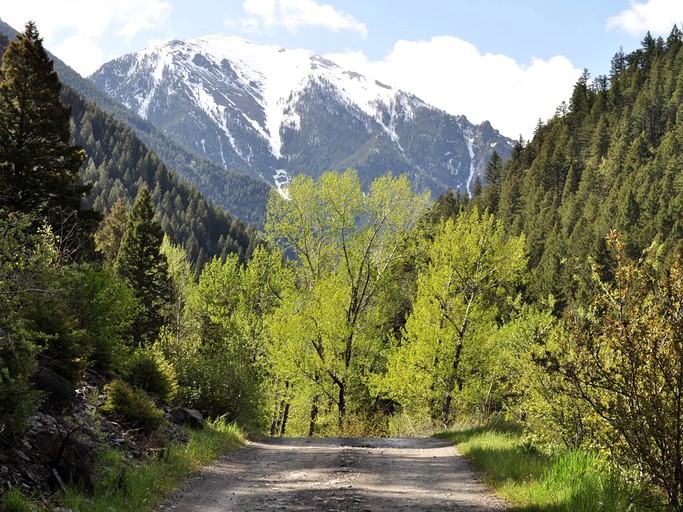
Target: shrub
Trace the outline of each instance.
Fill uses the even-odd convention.
[[[127,426],[140,429],[146,433],[155,432],[165,421],[163,413],[147,396],[143,390],[134,389],[126,383],[118,379],[113,381],[104,388],[106,398],[102,408],[104,413]]]
[[[236,364],[230,351],[216,350],[209,353],[198,353],[184,359],[179,366],[179,378],[181,386],[179,392],[179,401],[187,406],[198,410],[208,417],[224,417],[229,421],[239,421],[241,425],[258,428],[263,422],[260,390],[253,378]]]
[[[35,346],[26,340],[19,340],[4,331],[0,324],[0,436],[10,436],[22,432],[26,425],[26,419],[36,411],[40,393],[31,389],[30,379],[36,369]]]
[[[95,369],[103,373],[120,370],[125,359],[125,348],[132,340],[130,329],[137,310],[137,304],[132,291],[111,269],[106,267],[99,269],[91,264],[78,264],[64,269],[63,287],[66,291],[65,300],[72,314],[76,317],[81,328],[86,331],[91,353],[90,360]]]
[[[176,373],[173,367],[166,359],[163,354],[159,349],[153,347],[151,348],[140,348],[134,354],[128,366],[126,373],[126,381],[133,386],[155,395],[162,401],[168,402],[174,399],[178,391],[178,387]]]

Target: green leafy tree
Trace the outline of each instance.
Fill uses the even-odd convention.
[[[131,287],[141,307],[133,327],[135,340],[139,342],[150,343],[156,339],[164,322],[165,310],[171,301],[171,287],[169,281],[167,260],[161,249],[163,238],[163,232],[159,224],[154,220],[155,213],[148,187],[142,187],[131,211],[115,265],[115,270]]]
[[[92,249],[91,234],[99,219],[93,211],[82,209],[82,200],[89,188],[78,183],[79,171],[86,154],[78,147],[70,144],[70,109],[62,104],[60,98],[61,85],[34,23],[29,22],[23,33],[10,43],[3,57],[0,73],[0,205],[11,211],[33,212],[40,209],[51,225],[61,251],[67,256]]]
[[[86,331],[87,352],[91,353],[87,362],[100,372],[105,374],[121,370],[128,355],[127,349],[131,344],[131,327],[137,311],[138,304],[131,289],[110,267],[98,268],[90,263],[72,265],[64,269],[61,280],[63,291],[62,300],[67,304],[69,312],[76,318],[75,328]]]
[[[196,285],[183,291],[186,295],[183,315],[185,326],[175,340],[165,336],[161,342],[164,351],[176,360],[180,384],[180,396],[183,401],[211,416],[224,416],[255,428],[263,428],[268,420],[266,416],[270,399],[276,386],[269,377],[269,365],[264,337],[264,319],[278,304],[284,287],[293,285],[293,275],[283,264],[281,253],[258,246],[248,264],[241,264],[236,254],[228,256],[225,261],[215,258],[205,266]]]
[[[403,340],[389,356],[388,371],[380,386],[409,411],[419,415],[427,414],[434,420],[446,425],[454,419],[454,400],[465,384],[467,372],[462,362],[497,329],[496,321],[502,306],[514,285],[520,282],[526,262],[523,237],[507,237],[502,224],[489,214],[480,214],[476,208],[471,212],[464,212],[454,221],[450,219],[443,223],[429,250],[429,263],[419,272],[417,293],[412,312],[407,321]]]
[[[404,257],[402,248],[415,224],[425,211],[429,197],[414,195],[407,178],[386,176],[373,181],[368,192],[363,193],[356,171],[349,170],[342,174],[326,173],[316,182],[302,175],[295,178],[288,189],[288,200],[272,193],[267,212],[266,231],[271,241],[293,251],[298,259],[297,272],[299,287],[285,296],[271,323],[273,341],[271,345],[278,370],[287,379],[295,379],[310,397],[311,425],[315,423],[318,411],[328,410],[342,426],[348,412],[362,411],[368,397],[367,380],[379,351],[384,334],[376,330],[379,320],[376,316],[379,296],[392,273],[393,265]]]

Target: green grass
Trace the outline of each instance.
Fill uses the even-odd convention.
[[[483,472],[486,482],[511,503],[513,512],[635,512],[643,509],[633,503],[643,496],[644,492],[624,479],[604,461],[595,455],[579,450],[575,450],[553,456],[541,452],[523,438],[521,430],[513,425],[499,425],[444,432],[439,436],[456,443],[461,453]]]
[[[173,492],[179,489],[183,481],[198,469],[216,459],[225,452],[243,445],[245,441],[242,432],[233,424],[218,421],[203,429],[191,432],[188,444],[172,444],[159,459],[133,465],[123,459],[121,454],[115,450],[109,450],[100,458],[96,476],[95,493],[89,494],[75,488],[71,488],[55,497],[58,504],[76,512],[88,512],[149,511],[161,503]]]
[[[0,501],[0,512],[30,512],[34,509],[30,500],[22,495],[18,490],[8,490],[2,494]]]

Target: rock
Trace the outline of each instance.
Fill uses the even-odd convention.
[[[29,463],[31,459],[21,451],[17,449],[15,449],[15,453],[21,458],[26,461],[29,461]]]
[[[29,422],[30,428],[26,436],[35,451],[43,461],[50,461],[55,455],[62,443],[62,437],[58,427],[56,419],[52,416],[38,412],[37,414],[29,418]]]
[[[65,484],[60,476],[58,472],[54,467],[52,470],[52,474],[60,488],[64,491],[68,490]]]
[[[205,427],[205,420],[199,411],[183,407],[173,409],[169,413],[169,419],[177,424],[181,424],[188,425],[193,428],[199,429]]]
[[[45,399],[41,408],[53,414],[59,414],[63,413],[67,405],[72,402],[76,396],[73,385],[49,368],[41,367],[35,373],[33,377],[36,389],[45,392]]]

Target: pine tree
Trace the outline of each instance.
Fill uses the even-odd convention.
[[[104,258],[108,262],[112,264],[116,261],[126,229],[128,218],[128,214],[123,200],[120,197],[112,206],[110,211],[105,217],[99,229],[95,234],[96,249]]]
[[[128,282],[142,307],[134,326],[134,338],[139,343],[153,342],[163,324],[163,311],[171,302],[167,260],[161,251],[163,232],[158,222],[154,220],[155,213],[148,187],[142,187],[131,212],[115,264],[116,272]]]
[[[503,179],[503,162],[498,153],[494,151],[491,156],[484,173],[486,187],[483,192],[483,207],[491,212],[496,212],[500,198],[501,186]]]
[[[0,69],[0,206],[10,211],[30,212],[40,210],[60,239],[61,248],[69,254],[91,245],[88,235],[95,227],[98,219],[94,212],[82,209],[81,201],[89,188],[78,183],[79,170],[86,156],[80,147],[70,145],[70,109],[60,102],[61,85],[34,23],[28,22],[24,32],[8,45]]]

